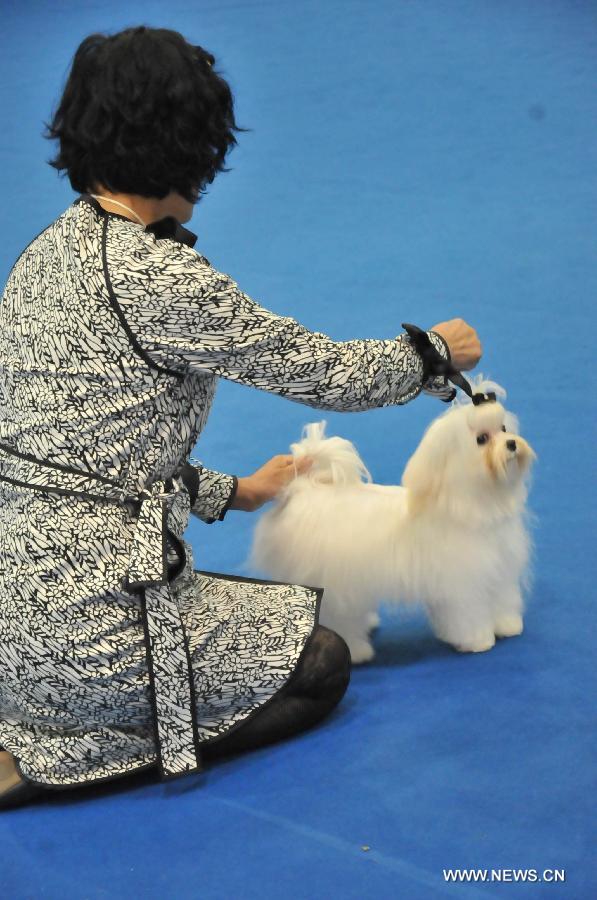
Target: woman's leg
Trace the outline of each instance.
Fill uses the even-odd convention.
[[[21,779],[16,769],[14,757],[7,751],[0,751],[0,796],[20,783]]]
[[[16,767],[16,759],[7,751],[1,750],[0,755],[0,810],[15,807],[44,792],[44,788],[21,777]]]
[[[222,738],[202,745],[203,758],[207,760],[224,755],[255,749],[295,735],[320,722],[340,701],[348,687],[351,663],[348,645],[337,633],[318,624],[297,668],[283,689],[266,705],[247,721]]]

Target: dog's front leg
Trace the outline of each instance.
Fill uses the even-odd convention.
[[[520,587],[516,584],[504,585],[503,589],[494,596],[492,604],[494,632],[495,636],[499,638],[515,636],[521,634],[523,630],[523,601]]]
[[[452,596],[445,595],[441,600],[425,604],[428,617],[435,634],[439,639],[448,643],[461,652],[481,652],[493,648],[495,641],[492,612],[488,602],[480,592],[468,589]]]

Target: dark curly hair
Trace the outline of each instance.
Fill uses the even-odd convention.
[[[237,143],[234,132],[251,130],[238,127],[234,119],[233,98],[229,85],[214,69],[215,57],[200,46],[192,45],[177,31],[139,26],[109,36],[95,32],[83,40],[76,51],[60,103],[42,137],[60,141],[58,154],[47,163],[59,171],[66,170],[73,190],[80,193],[91,192],[98,183],[113,193],[121,192],[162,199],[173,190],[194,204],[219,171],[229,171],[223,164],[229,149]]]

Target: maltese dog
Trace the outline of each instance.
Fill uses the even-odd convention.
[[[279,581],[324,588],[319,621],[344,637],[355,665],[373,659],[374,651],[369,634],[379,623],[377,609],[380,601],[422,603],[436,637],[460,651],[486,651],[495,645],[495,638],[519,635],[523,629],[523,593],[529,586],[528,570],[530,546],[525,509],[529,472],[536,453],[518,433],[518,420],[495,398],[507,396],[501,386],[478,378],[474,390],[494,389],[492,394],[477,393],[474,400],[458,399],[429,426],[404,471],[401,486],[375,484],[352,443],[339,437],[324,437],[325,421],[305,425],[302,440],[290,446],[295,459],[306,455],[313,460],[311,468],[285,486],[255,527],[249,564]]]

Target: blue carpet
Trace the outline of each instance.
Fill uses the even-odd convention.
[[[595,819],[594,515],[595,378],[594,371],[596,125],[594,99],[597,6],[581,0],[318,0],[128,3],[62,2],[3,3],[0,64],[3,83],[1,284],[24,246],[76,198],[45,163],[54,149],[41,135],[79,41],[94,30],[113,32],[135,24],[174,28],[212,51],[234,90],[239,124],[252,128],[228,159],[233,171],[218,176],[189,225],[199,236],[196,248],[263,305],[338,339],[395,336],[404,320],[427,326],[460,315],[477,328],[485,349],[479,370],[502,384],[538,457],[530,504],[537,516],[534,586],[523,635],[480,655],[460,656],[435,640],[421,615],[384,611],[374,663],[354,670],[348,693],[331,718],[310,734],[212,766],[206,773],[169,786],[146,774],[6,813],[0,820],[0,896],[9,900],[163,898],[179,900],[376,898],[594,897],[597,874],[591,833]],[[427,422],[446,407],[426,396],[404,406],[349,414],[323,412],[222,380],[213,411],[195,453],[210,467],[245,476],[298,439],[304,423],[326,418],[329,430],[355,442],[377,482],[396,483]],[[256,516],[231,511],[224,522],[208,526],[194,520],[189,529],[198,568],[247,575],[244,565]],[[566,870],[565,883],[448,883],[443,868]]]

